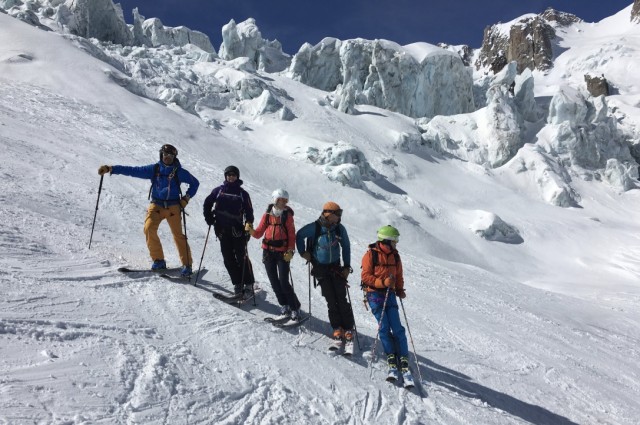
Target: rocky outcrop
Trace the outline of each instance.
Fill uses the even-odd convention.
[[[633,22],[640,23],[640,0],[634,0],[634,2],[631,13],[631,21]]]
[[[600,76],[594,76],[589,74],[585,74],[584,78],[587,86],[587,90],[593,97],[597,97],[602,95],[607,96],[610,94],[609,89],[609,85],[604,75]]]
[[[485,28],[483,43],[476,65],[477,69],[484,67],[488,68],[495,73],[499,72],[506,64],[515,61],[517,65],[517,70],[519,74],[526,68],[533,70],[546,70],[552,67],[552,41],[556,35],[554,27],[570,25],[581,20],[573,15],[556,11],[548,8],[542,15],[526,15],[516,20],[506,24],[498,24]]]
[[[455,53],[459,55],[465,66],[471,66],[472,59],[473,53],[471,48],[467,45],[451,45],[444,43],[438,43],[437,46]]]

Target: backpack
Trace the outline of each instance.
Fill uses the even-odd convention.
[[[180,185],[181,184],[178,175],[178,169],[180,168],[180,164],[177,164],[172,171],[168,176],[168,180],[175,178],[179,189],[180,197],[182,197],[182,193]],[[153,189],[154,179],[157,179],[160,174],[160,166],[157,162],[154,167],[154,174],[151,180],[151,186],[149,192],[148,199],[151,200],[151,194]]]
[[[316,243],[321,234],[321,225],[317,219],[315,222],[315,230],[313,239],[307,241],[306,251],[312,253]],[[341,239],[341,225],[338,221],[335,233],[336,238],[340,241]]]
[[[378,251],[374,249],[377,243],[373,243],[368,246],[372,256],[372,266],[374,270],[377,265],[379,265],[379,255]],[[397,251],[394,251],[393,253],[395,261],[396,266],[401,263],[400,262],[400,257]],[[361,288],[364,290],[369,287],[368,285],[361,281]],[[390,265],[385,265],[383,266],[387,267]]]
[[[281,217],[280,223],[270,223],[269,221],[269,226],[280,226],[283,228],[285,236],[285,240],[269,241],[265,239],[262,241],[267,245],[275,247],[279,247],[283,246],[288,240],[288,231],[286,225],[288,219],[289,211],[293,217],[294,211],[287,207],[283,211],[280,217]],[[275,204],[269,204],[266,210],[266,214],[270,214]]]

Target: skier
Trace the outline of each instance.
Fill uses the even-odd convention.
[[[294,254],[295,240],[294,211],[287,205],[289,198],[288,192],[283,189],[277,189],[272,194],[272,203],[268,205],[266,212],[264,213],[258,226],[254,230],[251,223],[247,223],[245,228],[253,237],[258,239],[264,236],[262,241],[263,255],[263,262],[273,290],[280,306],[282,316],[290,316],[291,320],[296,321],[300,319],[300,303],[289,280],[290,270],[290,262]]]
[[[369,305],[379,325],[379,333],[383,348],[386,354],[389,370],[387,380],[394,381],[399,378],[397,357],[399,353],[400,365],[405,387],[413,387],[413,380],[409,367],[409,352],[405,330],[401,323],[396,296],[404,300],[405,295],[402,263],[396,247],[400,235],[397,229],[389,225],[380,228],[377,233],[378,241],[370,245],[362,260],[362,285]]]
[[[150,193],[151,203],[148,208],[144,225],[144,231],[150,255],[153,261],[151,270],[158,271],[166,269],[166,265],[162,245],[158,235],[158,229],[161,222],[166,219],[170,227],[182,264],[181,275],[188,278],[192,273],[192,260],[191,251],[185,235],[182,233],[181,214],[191,198],[196,195],[199,185],[199,181],[182,167],[177,157],[178,153],[177,149],[169,144],[164,144],[159,151],[160,160],[155,164],[137,167],[117,165],[112,166],[106,165],[100,166],[98,170],[99,175],[109,174],[119,174],[133,177],[151,180],[152,186]],[[180,186],[181,182],[189,185],[186,195],[182,196]]]
[[[228,166],[224,171],[225,180],[223,184],[215,188],[204,202],[204,217],[207,224],[214,227],[214,231],[219,240],[224,263],[232,282],[236,296],[248,298],[252,292],[254,282],[255,282],[250,262],[247,255],[247,244],[250,236],[244,231],[245,223],[252,224],[254,220],[252,203],[249,194],[241,187],[243,182],[240,178],[240,173],[238,168],[234,166]]]
[[[342,343],[346,342],[345,349],[353,347],[353,336],[354,319],[352,308],[347,298],[347,279],[352,270],[350,266],[350,245],[348,235],[344,226],[340,223],[343,210],[334,202],[326,202],[323,207],[321,215],[315,222],[307,224],[296,233],[296,244],[298,252],[303,258],[312,264],[312,275],[318,280],[322,294],[327,302],[329,320],[333,330],[333,341],[330,350],[338,350]],[[340,266],[340,251],[341,249],[344,266]]]

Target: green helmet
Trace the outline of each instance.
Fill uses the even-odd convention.
[[[388,240],[398,242],[400,234],[398,230],[392,226],[387,225],[380,228],[377,232],[377,236],[379,241]]]

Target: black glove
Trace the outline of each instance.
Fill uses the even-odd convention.
[[[208,225],[211,226],[215,225],[215,219],[213,215],[211,214],[207,215],[205,215],[205,220]]]

